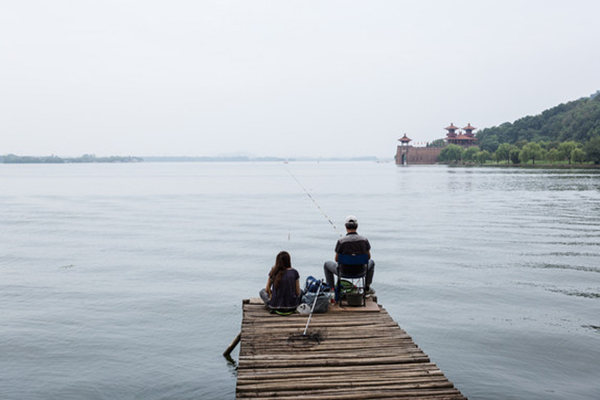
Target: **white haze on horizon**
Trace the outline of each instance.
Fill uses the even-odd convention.
[[[481,129],[539,113],[555,105],[587,96],[599,89],[600,54],[598,50],[600,2],[594,1],[401,1],[170,1],[24,1],[0,3],[0,87],[0,154],[79,156],[83,154],[153,156],[212,156],[234,154],[287,157],[341,157],[370,156],[393,158],[398,139],[405,133],[416,142],[432,141],[445,135],[444,127],[452,123],[461,127],[470,123]]]

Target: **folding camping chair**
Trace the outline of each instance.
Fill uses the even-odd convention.
[[[366,306],[366,280],[369,258],[368,254],[338,254],[337,280],[335,289],[336,291],[336,300],[341,303],[341,284],[342,278],[351,279],[354,283],[354,280],[361,280],[361,285],[358,289],[360,294],[362,294],[362,306]]]

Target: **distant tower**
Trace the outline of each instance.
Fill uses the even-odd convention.
[[[397,150],[396,160],[396,164],[403,165],[407,165],[408,152],[409,146],[409,142],[413,140],[409,138],[408,138],[406,134],[404,134],[402,138],[398,139],[401,143]]]
[[[413,140],[409,138],[408,138],[406,134],[404,134],[402,138],[398,140],[402,143],[403,146],[408,146],[409,142]]]
[[[472,138],[475,136],[473,132],[473,131],[478,128],[473,127],[470,123],[465,127],[463,128],[465,132],[465,136],[471,137]]]
[[[469,123],[468,126],[463,128],[465,132],[460,131],[456,132],[456,130],[460,128],[454,126],[452,122],[451,125],[445,128],[448,132],[445,140],[447,144],[453,144],[458,145],[464,147],[469,147],[477,145],[477,139],[473,133],[476,128]]]
[[[451,123],[450,126],[449,126],[444,129],[448,130],[447,137],[450,138],[454,138],[457,136],[456,131],[458,129],[460,129],[452,124],[454,123]]]

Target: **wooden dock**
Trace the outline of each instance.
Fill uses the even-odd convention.
[[[414,399],[466,399],[429,358],[398,325],[381,306],[370,300],[367,307],[331,307],[326,314],[313,314],[306,335],[303,335],[308,316],[297,313],[289,316],[270,314],[259,300],[244,300],[240,350],[237,374],[236,399],[243,399]]]

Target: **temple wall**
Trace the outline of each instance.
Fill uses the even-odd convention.
[[[438,147],[429,147],[397,146],[396,164],[402,164],[403,156],[404,154],[407,165],[416,164],[436,164],[437,160],[442,148]]]

